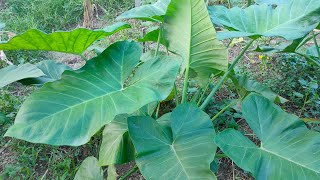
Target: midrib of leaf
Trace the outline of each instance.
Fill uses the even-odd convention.
[[[174,142],[171,146],[170,144],[170,147],[173,152],[173,153],[178,161],[180,165],[183,170],[183,171],[189,180],[190,178],[188,175],[188,174],[185,169],[182,162],[181,162],[179,157],[174,147]]]
[[[318,177],[320,172],[315,171],[317,170],[311,169],[308,167],[307,167],[304,165],[297,162],[293,161],[292,160],[280,155],[275,152],[270,151],[261,146],[260,149],[268,153],[281,158],[292,163],[297,165],[300,166],[304,167],[304,168],[312,171],[316,173],[314,174],[317,174]]]

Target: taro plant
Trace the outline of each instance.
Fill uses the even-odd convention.
[[[286,103],[285,99],[272,92],[269,88],[244,76],[236,75],[233,69],[249,49],[255,40],[262,36],[281,37],[291,40],[301,38],[314,29],[319,22],[320,3],[315,0],[310,7],[307,0],[292,0],[286,4],[275,7],[263,4],[250,6],[245,9],[236,8],[210,7],[208,12],[205,0],[160,0],[156,3],[132,9],[120,15],[118,19],[132,18],[155,22],[160,28],[143,37],[144,41],[156,41],[157,45],[152,54],[142,56],[142,50],[139,44],[133,41],[122,41],[114,43],[97,56],[89,60],[85,58],[86,64],[77,71],[52,62],[42,62],[36,65],[27,64],[19,66],[10,66],[0,70],[1,78],[1,86],[20,80],[26,84],[37,84],[41,87],[29,96],[21,107],[14,124],[4,135],[36,143],[55,145],[79,146],[88,142],[93,135],[103,128],[101,147],[97,158],[92,156],[83,161],[74,179],[102,179],[107,175],[109,180],[116,178],[114,166],[134,161],[136,165],[120,179],[124,179],[137,170],[147,179],[217,179],[210,166],[214,161],[218,147],[241,168],[250,173],[257,179],[318,179],[320,175],[320,134],[308,129],[299,117],[288,114],[274,103]],[[121,22],[106,29],[93,31],[85,29],[79,29],[69,32],[58,32],[46,34],[36,30],[31,30],[0,45],[0,50],[41,50],[56,51],[81,55],[96,40],[110,35],[129,26]],[[235,102],[241,102],[243,117],[260,140],[257,145],[235,129],[228,129],[217,133],[212,122],[225,110],[231,106],[230,103],[212,118],[206,113],[208,105],[212,102],[212,98],[225,82],[230,77],[239,91],[239,99]],[[247,44],[232,62],[228,64],[227,49],[217,37],[229,38],[245,36],[250,38]],[[170,94],[175,94],[176,106],[170,112],[159,117],[160,102],[166,100]],[[206,92],[212,76],[221,77],[206,97]],[[188,94],[192,82],[196,82],[199,96],[192,97]],[[217,34],[212,23],[225,26],[230,32]],[[161,52],[161,43],[168,50],[169,54]],[[103,174],[103,166],[108,166],[108,175]],[[182,82],[182,87],[177,86],[178,82]],[[57,69],[56,74],[50,73]]]

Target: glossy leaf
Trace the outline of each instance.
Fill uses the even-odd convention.
[[[198,77],[198,79],[206,81],[210,75],[218,70],[222,71],[226,71],[228,66],[227,51],[223,44],[217,40],[215,30],[210,20],[205,2],[202,0],[172,0],[167,10],[165,23],[165,33],[169,43],[169,50],[170,50],[180,55],[183,59],[183,70],[187,65]]]
[[[38,85],[42,85],[47,82],[52,82],[61,79],[61,76],[64,71],[68,70],[72,70],[70,67],[58,62],[50,60],[45,60],[47,61],[42,61],[35,65],[44,73],[44,76],[33,78],[24,79],[21,81],[20,82],[26,85],[31,85],[29,84]]]
[[[288,101],[288,100],[280,96],[272,91],[271,89],[257,81],[250,79],[246,76],[237,76],[231,79],[233,80],[233,81],[238,88],[244,88],[245,92],[246,91],[245,95],[248,92],[255,92],[260,94],[267,98],[271,101],[278,103],[284,103]]]
[[[93,42],[105,37],[113,34],[123,29],[131,27],[125,23],[120,22],[113,25],[100,30],[90,30],[81,28],[68,32],[55,32],[51,34],[47,34],[42,32],[38,30],[30,30],[20,35],[18,35],[13,38],[8,42],[4,43],[0,43],[0,50],[33,50],[54,51],[67,53],[78,54],[82,54]]]
[[[292,40],[300,38],[312,31],[318,24],[320,20],[320,0],[293,0],[288,4],[281,4],[274,8],[266,4],[258,5],[253,5],[245,9],[243,9],[236,7],[229,9],[222,6],[213,6],[209,8],[211,19],[214,24],[225,26],[231,31],[228,32],[223,32],[218,35],[220,39],[250,36],[255,38],[261,36],[273,37],[277,36],[282,37],[288,40]]]
[[[151,117],[130,117],[128,120],[129,133],[138,154],[136,160],[136,162],[143,176],[147,179],[195,179],[217,179],[210,169],[210,164],[214,159],[214,155],[216,150],[216,146],[213,141],[215,134],[210,118],[207,114],[201,111],[198,107],[188,104],[183,104],[176,108],[170,115],[170,122],[172,134]]]
[[[74,180],[103,180],[103,171],[101,167],[99,166],[98,161],[95,157],[89,156],[91,157],[87,157],[82,163],[75,176]]]
[[[138,44],[134,42],[122,41],[112,45],[97,57],[91,60],[82,68],[76,71],[66,71],[62,76],[61,80],[50,83],[46,83],[41,89],[35,92],[25,101],[17,115],[14,125],[6,132],[6,136],[9,136],[36,143],[42,143],[54,145],[65,145],[78,146],[86,143],[99,129],[112,120],[119,114],[130,114],[136,111],[145,105],[155,101],[160,101],[165,99],[171,92],[179,67],[179,63],[171,59],[162,59],[156,58],[148,61],[135,70],[135,76],[128,78],[139,62],[141,50]]]
[[[118,164],[122,164],[133,161],[135,157],[135,150],[132,143],[130,138],[128,132],[127,118],[134,115],[151,116],[158,103],[151,103],[143,107],[136,112],[131,115],[125,114],[119,115],[111,122],[106,125],[103,132],[103,137],[99,153],[99,165],[104,166]]]
[[[158,21],[163,22],[163,16],[165,15],[167,8],[167,7],[170,2],[170,0],[159,0],[156,3],[148,5],[144,5],[137,7],[133,8],[117,17],[118,20],[125,19],[138,19],[150,21]]]
[[[235,130],[229,129],[217,135],[215,141],[225,154],[229,156],[237,165],[243,169],[252,173],[256,179],[320,179],[320,134],[307,128],[303,121],[296,116],[287,113],[264,97],[254,94],[252,94],[243,101],[242,108],[244,117],[253,131],[261,141],[261,145],[258,147],[241,133]]]
[[[40,77],[46,75],[35,65],[33,65],[28,63],[26,64],[25,64],[17,66],[14,65],[8,66],[2,69],[0,69],[0,88],[1,88],[9,84],[23,79],[30,78],[35,78]]]

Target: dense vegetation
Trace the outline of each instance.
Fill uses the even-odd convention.
[[[162,179],[287,179],[320,179],[320,127],[320,96],[319,83],[320,49],[318,44],[320,31],[320,0],[293,0],[273,1],[267,0],[245,1],[166,0],[152,1],[143,1],[144,5],[133,8],[134,1],[84,1],[80,0],[66,1],[41,0],[35,1],[8,0],[2,5],[0,23],[2,42],[0,46],[1,53],[0,86],[0,128],[1,132],[0,165],[0,178],[19,179],[125,179],[129,178]]]

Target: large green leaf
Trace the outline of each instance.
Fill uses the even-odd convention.
[[[33,65],[28,63],[26,64],[25,64],[18,66],[13,65],[0,69],[0,88],[1,88],[7,85],[16,81],[17,81],[28,78],[35,78],[40,77],[46,75],[35,65]]]
[[[271,101],[278,103],[284,103],[288,101],[288,100],[282,97],[275,93],[269,88],[261,83],[251,79],[246,76],[235,76],[237,77],[232,77],[232,79],[234,83],[239,89],[243,89],[245,90],[245,94],[244,95],[249,92],[255,92],[260,94],[267,98]]]
[[[120,22],[113,25],[100,30],[90,30],[81,28],[74,30],[70,32],[55,32],[51,34],[47,34],[42,32],[38,30],[30,30],[20,35],[16,36],[9,41],[10,42],[0,43],[0,50],[35,50],[54,51],[68,53],[77,54],[81,54],[95,41],[107,36],[109,36],[123,29],[131,27],[125,23]]]
[[[141,49],[138,44],[134,42],[122,41],[112,45],[97,57],[91,60],[82,68],[76,71],[65,71],[62,76],[61,80],[45,84],[41,89],[35,92],[25,101],[17,115],[14,125],[6,132],[6,136],[9,136],[36,143],[44,143],[54,145],[67,145],[76,146],[84,144],[89,141],[91,136],[95,134],[100,128],[112,120],[117,115],[126,113],[130,114],[136,111],[143,106],[152,102],[164,100],[171,92],[179,67],[179,63],[171,59],[165,59],[155,58],[146,62],[137,69],[133,77],[128,78],[139,62],[141,53]]]
[[[163,16],[165,15],[167,8],[167,7],[170,2],[170,0],[159,0],[159,1],[153,4],[136,7],[130,10],[125,12],[116,18],[119,20],[122,19],[138,19],[150,21],[158,21],[163,22]]]
[[[29,84],[38,85],[42,85],[47,82],[52,82],[61,79],[61,76],[64,71],[68,70],[72,70],[70,67],[58,62],[50,60],[45,60],[47,61],[42,61],[35,65],[44,73],[44,76],[39,77],[35,78],[29,78],[21,80],[20,82],[26,85],[31,85]]]
[[[210,20],[206,5],[203,0],[172,0],[167,10],[165,22],[165,33],[169,42],[169,49],[183,57],[183,69],[188,66],[191,68],[192,72],[196,73],[196,74],[200,80],[207,80],[211,74],[217,71],[217,70],[226,71],[228,66],[227,51],[223,44],[217,40],[215,30]]]
[[[87,157],[82,163],[75,176],[74,180],[103,180],[103,171],[101,167],[99,166],[98,161],[95,157],[89,156],[91,157]]]
[[[151,116],[158,103],[151,103],[143,107],[136,112],[131,115],[123,114],[116,116],[114,120],[106,125],[103,132],[103,137],[99,153],[99,165],[104,166],[118,164],[123,164],[134,160],[135,156],[135,150],[132,143],[130,138],[128,132],[127,118],[134,115],[140,115]]]
[[[197,107],[189,104],[183,104],[173,110],[170,116],[171,131],[169,132],[156,121],[150,117],[141,116],[131,117],[128,120],[129,133],[138,154],[136,160],[136,162],[141,172],[146,179],[201,179],[216,179],[215,175],[210,170],[210,163],[214,160],[214,156],[216,151],[216,146],[213,139],[214,139],[215,133],[209,116]]]
[[[242,105],[243,115],[245,119],[261,141],[260,147],[258,147],[241,133],[237,131],[229,129],[217,135],[215,140],[217,144],[222,150],[226,154],[240,167],[245,170],[250,172],[258,179],[303,179],[307,180],[320,178],[320,134],[308,129],[305,125],[303,121],[296,116],[288,114],[264,97],[253,94],[245,99]]]
[[[288,40],[292,40],[300,38],[304,36],[314,29],[318,24],[320,20],[320,0],[293,0],[288,4],[280,4],[275,8],[266,4],[258,5],[254,5],[244,9],[236,7],[229,9],[222,6],[217,6],[209,7],[210,15],[213,23],[227,27],[231,31],[227,32],[223,32],[219,34],[219,39],[231,38],[249,36],[265,36],[272,37],[277,36],[282,37]]]

